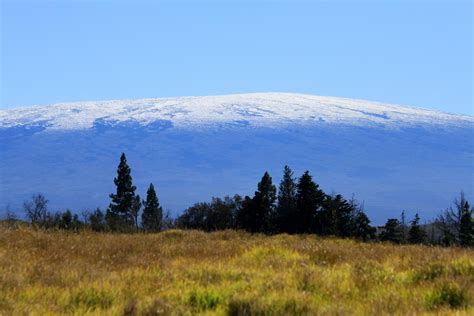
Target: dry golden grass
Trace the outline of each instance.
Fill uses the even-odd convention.
[[[264,236],[232,231],[210,233],[174,230],[156,234],[116,234],[49,232],[21,228],[16,230],[0,229],[0,314],[11,315],[25,314],[40,315],[67,314],[124,315],[191,314],[272,315],[339,314],[371,315],[390,314],[474,314],[473,300],[474,282],[474,251],[465,249],[364,243],[348,240],[321,238],[313,236]]]

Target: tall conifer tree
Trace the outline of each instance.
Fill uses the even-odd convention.
[[[130,167],[128,166],[126,157],[124,153],[122,153],[117,171],[117,176],[114,180],[116,187],[116,193],[110,194],[111,202],[107,211],[106,220],[109,227],[113,230],[125,230],[134,226],[134,219],[132,209],[135,197],[135,193],[136,187],[133,185],[132,180]]]
[[[312,177],[307,170],[300,178],[297,185],[297,193],[296,197],[297,205],[297,209],[294,228],[296,233],[315,233],[317,230],[317,213],[322,205],[324,200],[325,195],[323,191],[319,189],[319,186],[312,179]]]
[[[236,218],[236,227],[251,232],[253,231],[255,225],[254,223],[255,219],[254,218],[255,208],[254,204],[254,199],[248,196],[245,196],[242,202],[240,207],[237,211]]]
[[[403,241],[403,231],[401,225],[401,224],[397,219],[393,218],[389,219],[388,219],[385,225],[381,234],[380,235],[380,239],[383,241],[388,241],[396,243],[402,243]]]
[[[459,235],[459,241],[461,246],[474,246],[474,222],[472,216],[472,208],[471,210],[469,204],[466,200],[462,206],[460,222]]]
[[[288,167],[290,166],[285,166],[284,169],[283,177],[279,186],[278,197],[278,204],[275,219],[277,231],[280,232],[295,233],[295,228],[297,207],[296,198],[296,184],[293,175],[293,171]]]
[[[144,203],[144,209],[142,215],[142,225],[145,230],[150,231],[158,231],[161,229],[163,217],[163,211],[161,206],[160,206],[156,192],[152,183],[150,183],[147,193],[146,199]]]
[[[352,233],[354,237],[362,240],[365,241],[372,239],[375,237],[376,228],[370,226],[370,221],[367,215],[361,210],[359,210],[354,217],[353,222],[353,231]]]
[[[271,176],[266,171],[261,180],[258,184],[258,188],[253,199],[253,218],[251,226],[251,231],[258,232],[268,232],[272,228],[271,225],[270,220],[273,216],[273,213],[275,209],[276,195],[276,187],[273,185]]]
[[[353,217],[352,217],[355,211],[353,203],[350,203],[339,194],[335,196],[326,196],[323,205],[323,207],[320,213],[320,223],[321,233],[327,235],[334,235],[347,237],[351,235],[352,231]]]

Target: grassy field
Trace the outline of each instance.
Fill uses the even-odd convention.
[[[372,244],[340,239],[282,235],[274,236],[253,235],[232,231],[209,233],[173,230],[157,234],[117,234],[46,232],[23,228],[15,230],[0,229],[0,314],[10,315],[29,314],[38,315],[55,314],[140,315],[178,314],[235,315],[274,315],[355,314],[359,315],[402,314],[474,314],[474,250],[420,246],[398,246],[386,244]]]

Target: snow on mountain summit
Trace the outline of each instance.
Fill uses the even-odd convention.
[[[431,110],[352,99],[285,93],[252,93],[216,96],[186,97],[83,102],[63,103],[45,106],[34,106],[0,110],[0,127],[5,128],[17,126],[40,125],[49,130],[75,130],[92,128],[97,122],[106,122],[111,125],[131,121],[144,125],[159,121],[165,121],[176,127],[186,128],[231,123],[269,127],[295,123],[299,124],[336,123],[364,126],[376,125],[391,128],[422,125],[435,126],[468,126],[474,124],[474,116],[450,114]]]

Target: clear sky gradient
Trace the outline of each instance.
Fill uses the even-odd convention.
[[[290,1],[194,2],[100,1],[96,3],[85,1],[21,1],[1,0],[1,107],[92,100],[224,94],[250,92],[294,92],[355,98],[410,105],[474,115],[473,94],[473,6],[471,1]]]

